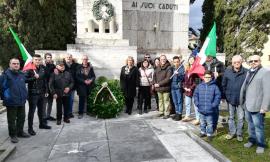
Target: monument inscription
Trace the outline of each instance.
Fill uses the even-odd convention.
[[[140,8],[151,9],[167,10],[171,10],[173,11],[178,10],[178,4],[166,3],[157,3],[141,2],[133,1],[131,7],[137,9],[135,8],[142,9]]]

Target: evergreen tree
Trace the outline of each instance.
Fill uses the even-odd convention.
[[[20,53],[16,44],[8,30],[8,27],[11,26],[18,34],[21,40],[29,52],[29,53],[33,54],[35,50],[43,49],[64,50],[66,49],[66,44],[70,43],[74,43],[75,31],[74,23],[75,19],[74,17],[76,0],[38,0],[0,0],[0,31],[1,29],[0,38],[0,65],[7,67],[8,61],[11,57],[20,57]]]
[[[212,22],[216,20],[217,26],[217,44],[219,52],[226,52],[226,60],[230,61],[232,56],[238,54],[242,54],[245,58],[255,53],[260,54],[263,48],[264,43],[268,42],[268,37],[266,36],[270,34],[269,28],[270,22],[269,15],[270,17],[270,7],[269,9],[270,1],[268,0],[226,0],[228,1],[220,0],[206,0],[202,7],[204,15],[203,20],[203,29],[201,33],[201,40],[203,41],[207,35]],[[211,7],[211,11],[207,10]]]

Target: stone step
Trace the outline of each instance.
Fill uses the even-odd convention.
[[[83,44],[92,45],[109,46],[129,46],[129,40],[125,39],[99,39],[95,38],[97,39],[89,38],[76,38],[76,44]]]

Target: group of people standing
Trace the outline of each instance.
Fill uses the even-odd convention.
[[[83,117],[84,110],[86,103],[87,97],[90,93],[91,88],[95,79],[95,74],[92,65],[89,63],[87,54],[82,57],[82,64],[77,64],[69,53],[63,60],[57,61],[55,65],[49,52],[44,55],[44,63],[43,65],[41,56],[37,54],[33,55],[32,63],[33,67],[22,72],[19,59],[13,58],[10,60],[9,67],[0,77],[0,86],[1,98],[3,101],[3,105],[7,107],[7,115],[9,134],[12,143],[16,143],[20,140],[16,137],[25,138],[36,135],[33,125],[35,111],[37,110],[39,121],[39,129],[51,129],[51,126],[48,125],[48,121],[56,121],[57,126],[61,124],[62,118],[65,123],[70,123],[70,118],[74,118],[73,111],[73,104],[75,89],[79,97],[79,120]],[[28,121],[28,134],[23,130],[25,119],[25,105],[27,99],[29,104]],[[52,107],[54,98],[56,101],[56,118],[51,116]],[[26,83],[28,87],[26,89]]]
[[[138,108],[139,114],[146,113],[151,109],[151,95],[155,96],[159,116],[168,119],[173,113],[173,119],[177,121],[181,120],[185,122],[193,120],[190,116],[192,104],[195,112],[195,119],[193,124],[200,124],[200,137],[207,137],[211,141],[217,128],[219,114],[220,104],[222,100],[227,102],[229,113],[229,132],[225,139],[230,140],[236,137],[239,142],[243,141],[243,126],[245,117],[248,124],[248,132],[249,134],[248,143],[244,144],[244,147],[249,148],[257,143],[256,153],[263,153],[266,146],[264,134],[264,119],[265,113],[270,109],[270,93],[266,91],[270,88],[270,72],[261,66],[260,56],[256,55],[250,56],[248,61],[250,68],[249,70],[242,66],[243,60],[240,55],[234,55],[231,61],[232,65],[226,68],[224,64],[215,57],[208,56],[204,64],[205,72],[203,77],[191,72],[196,56],[191,54],[186,64],[182,60],[181,56],[174,56],[171,63],[168,61],[166,55],[162,55],[152,62],[149,54],[146,54],[142,62],[139,62],[136,67],[133,57],[128,57],[126,65],[122,67],[120,77],[120,84],[125,97],[126,111],[131,116],[137,86],[138,88]],[[186,109],[185,117],[182,120],[183,108],[184,104]],[[144,103],[144,111],[141,111]],[[237,116],[237,120],[235,123],[235,116]]]
[[[159,117],[166,119],[170,118],[170,114],[174,114],[173,119],[177,121],[181,120],[185,122],[191,121],[191,108],[193,104],[195,115],[195,119],[193,123],[196,125],[200,124],[201,137],[207,136],[210,141],[213,138],[218,122],[220,102],[223,99],[227,101],[229,113],[229,132],[225,139],[231,140],[236,137],[238,141],[243,141],[243,134],[244,116],[248,124],[248,131],[249,135],[248,142],[243,146],[249,148],[257,143],[256,153],[263,153],[266,146],[264,131],[264,119],[265,113],[270,109],[270,94],[268,91],[270,88],[270,71],[262,67],[260,56],[256,55],[250,56],[248,62],[250,66],[249,70],[242,66],[243,60],[240,55],[234,55],[231,61],[232,65],[226,68],[223,63],[218,60],[214,57],[207,57],[206,61],[203,65],[205,69],[205,74],[201,76],[191,72],[194,67],[195,56],[191,54],[186,63],[182,60],[181,56],[174,56],[171,63],[168,61],[166,55],[162,55],[152,61],[150,55],[146,54],[143,60],[135,66],[134,58],[129,56],[126,61],[126,65],[121,68],[120,79],[120,85],[124,95],[126,108],[125,112],[131,116],[135,96],[137,95],[137,86],[138,88],[138,114],[147,113],[151,107],[151,96],[155,97]],[[56,120],[56,124],[60,126],[62,119],[66,123],[70,123],[70,118],[74,118],[73,111],[73,104],[75,89],[79,97],[79,120],[83,117],[84,110],[87,100],[96,77],[92,66],[89,62],[87,55],[83,55],[81,64],[76,63],[69,53],[63,60],[57,61],[55,65],[49,52],[44,55],[44,64],[42,64],[41,55],[34,55],[32,61],[33,67],[23,72],[20,69],[20,62],[16,57],[10,60],[9,67],[0,77],[0,92],[3,103],[7,108],[7,115],[9,134],[12,143],[18,143],[18,137],[25,138],[36,135],[33,124],[35,110],[38,109],[39,129],[51,129],[47,122]],[[28,134],[23,130],[25,119],[25,105],[27,99],[29,104],[28,121]],[[54,98],[56,101],[56,119],[51,116],[52,105]],[[183,119],[183,105],[185,105],[186,111]],[[237,122],[235,122],[235,116],[237,116]],[[26,89],[26,82],[28,86]]]

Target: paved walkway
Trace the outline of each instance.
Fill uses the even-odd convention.
[[[123,113],[118,119],[102,120],[87,116],[82,119],[77,119],[77,115],[69,124],[64,124],[57,126],[53,121],[48,124],[52,126],[52,130],[38,130],[37,116],[35,116],[35,128],[37,135],[27,139],[20,139],[20,141],[16,146],[16,151],[6,160],[12,162],[43,162],[47,161],[52,162],[199,162],[213,162],[218,161],[188,136],[183,132],[187,129],[193,129],[185,123],[172,121],[171,119],[164,120],[155,117],[157,112],[153,111],[142,116],[136,115],[129,116]],[[10,144],[7,132],[6,113],[0,114],[0,144]]]

